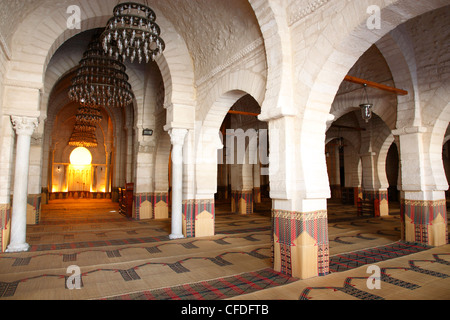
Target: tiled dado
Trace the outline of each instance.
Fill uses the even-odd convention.
[[[140,194],[135,194],[134,199],[133,208],[134,206],[133,214],[133,218],[137,220],[158,219],[169,219],[169,198],[168,193],[142,193]]]
[[[253,199],[255,203],[261,203],[261,188],[259,187],[254,187],[253,192]]]
[[[188,238],[196,238],[210,236],[215,236],[215,205],[214,198],[210,200],[183,200],[183,234]]]
[[[27,225],[36,225],[40,223],[42,196],[43,195],[39,194],[37,195],[28,195],[27,200]]]
[[[303,279],[319,276],[323,276],[329,274],[329,248],[327,211],[320,211],[304,213],[278,210],[272,210],[272,216],[274,245],[273,249],[274,269],[286,275]]]
[[[370,191],[364,190],[363,193],[364,200],[373,202],[374,216],[378,217],[379,216],[385,216],[389,215],[388,193],[388,191],[386,190],[382,190]]]
[[[240,214],[252,214],[253,212],[253,188],[252,190],[244,191],[237,191],[233,190],[231,194],[231,211]]]
[[[401,228],[402,239],[409,242],[417,242],[433,246],[440,246],[448,243],[448,234],[446,200],[428,201],[401,199],[401,212],[402,230]]]
[[[9,243],[10,236],[11,222],[11,208],[10,204],[0,204],[0,253],[4,253]]]

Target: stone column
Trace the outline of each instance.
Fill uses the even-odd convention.
[[[368,152],[361,155],[363,170],[363,197],[362,201],[369,203],[373,208],[373,212],[374,216],[389,216],[389,208],[387,190],[387,186],[383,184],[380,180],[380,176],[382,173],[378,171],[375,157],[378,155],[374,152]]]
[[[183,145],[188,131],[185,129],[171,129],[169,134],[171,138],[172,147],[172,234],[170,235],[170,239],[179,239],[184,238],[182,227],[182,223],[183,215],[182,211],[183,165]]]
[[[28,175],[29,169],[30,147],[31,137],[38,124],[38,119],[36,118],[20,117],[12,116],[11,120],[17,136],[15,171],[14,185],[13,204],[11,222],[11,240],[6,252],[19,252],[28,251],[29,246],[26,242],[27,202],[28,190]]]
[[[429,144],[427,140],[428,131],[426,127],[410,127],[394,130],[394,134],[399,136],[400,142],[401,182],[400,188],[401,192],[401,215],[402,229],[401,227],[402,240],[410,242],[416,242],[432,246],[441,246],[448,243],[447,210],[446,205],[445,190],[446,186],[439,186],[436,182],[439,177],[435,170],[430,170],[432,165],[429,154]]]
[[[269,121],[270,143],[271,148],[270,157],[270,171],[271,197],[273,201],[272,210],[273,240],[273,260],[274,270],[289,276],[305,279],[329,274],[329,251],[327,205],[327,200],[330,196],[325,156],[324,152],[318,146],[323,145],[325,140],[323,136],[306,132],[295,134],[299,121],[293,117],[284,117]]]

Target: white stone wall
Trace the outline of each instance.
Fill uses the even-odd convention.
[[[336,134],[326,137],[331,122],[356,109],[361,97],[361,91],[346,92],[354,87],[342,83],[345,75],[354,71],[361,77],[409,90],[409,96],[383,95],[375,90],[368,90],[375,104],[375,111],[381,122],[374,119],[371,136],[346,133],[345,139],[352,144],[354,157],[373,152],[371,159],[363,161],[362,174],[370,176],[368,188],[383,188],[387,183],[382,171],[388,148],[393,141],[392,130],[397,137],[415,127],[418,135],[401,139],[403,170],[421,173],[409,182],[403,179],[403,184],[442,191],[447,187],[440,158],[444,134],[448,126],[449,101],[448,78],[448,10],[442,9],[419,17],[403,25],[408,20],[446,4],[443,0],[420,2],[409,0],[313,1],[234,0],[226,1],[150,1],[157,14],[157,21],[163,29],[167,50],[157,62],[160,74],[147,78],[156,69],[133,66],[129,67],[130,82],[136,95],[136,104],[132,110],[128,110],[122,122],[118,113],[112,116],[116,136],[114,186],[120,186],[127,182],[136,182],[139,193],[166,189],[166,170],[169,148],[165,131],[175,128],[190,129],[184,150],[185,162],[184,199],[212,196],[216,190],[217,165],[209,162],[221,147],[216,134],[228,110],[242,96],[250,94],[261,107],[260,120],[267,121],[271,134],[271,145],[278,146],[271,151],[271,197],[277,201],[274,207],[297,211],[325,209],[325,199],[330,196],[325,157],[325,141]],[[66,72],[76,64],[79,52],[67,47],[57,51],[66,40],[83,31],[103,26],[112,14],[113,3],[99,0],[57,1],[42,0],[0,3],[4,18],[0,24],[1,111],[3,115],[1,142],[5,147],[4,163],[10,163],[12,153],[7,115],[16,114],[40,117],[42,121],[37,133],[43,135],[47,127],[54,124],[55,104],[64,103],[63,97],[51,97],[51,91]],[[50,142],[44,134],[44,149],[32,150],[32,185],[45,185],[50,157],[46,144]],[[83,14],[81,30],[67,30],[67,5],[79,5]],[[377,4],[381,10],[381,28],[373,31],[367,28],[367,7]],[[350,163],[359,168],[353,170],[348,179],[353,186],[360,184],[359,159]],[[143,138],[140,132],[148,126],[156,131],[153,138]],[[3,172],[2,177],[8,185],[12,175]],[[42,184],[37,171],[37,167],[43,167]],[[411,159],[415,164],[410,167],[405,163]]]

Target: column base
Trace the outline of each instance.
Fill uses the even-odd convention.
[[[31,195],[29,194],[27,198],[27,225],[38,225],[40,222],[41,204],[42,200],[42,196],[41,194],[35,195]]]
[[[164,219],[168,219],[169,217],[169,196],[168,192],[158,192],[153,194],[152,204],[153,206],[153,219],[157,220]]]
[[[214,199],[206,199],[202,200],[187,200],[183,201],[183,231],[187,238],[195,238],[206,237],[215,235],[215,203]]]
[[[23,244],[11,244],[7,247],[6,252],[9,253],[23,252],[27,252],[30,248],[29,244],[25,243]]]
[[[248,214],[252,214],[253,212],[253,188],[252,190],[244,191],[232,191],[232,200],[231,211],[236,213],[245,215]]]
[[[169,239],[171,240],[184,239],[185,237],[182,233],[181,235],[175,234],[171,234],[170,236],[169,234]]]
[[[273,210],[272,216],[274,231],[273,237],[274,243],[273,250],[274,270],[289,276],[304,279],[327,275],[329,272],[329,252],[328,229],[327,211],[310,212],[306,213],[278,210]]]
[[[387,190],[376,190],[372,191],[364,191],[364,198],[372,203],[373,203],[374,216],[376,217],[383,216],[388,216],[389,214],[388,194]]]
[[[153,218],[152,194],[153,193],[140,193],[138,194],[134,194],[134,198],[133,215],[132,215],[135,220],[148,220]]]
[[[402,199],[401,202],[401,214],[400,214],[402,226],[401,231],[402,240],[410,242],[416,242],[432,246],[440,246],[448,244],[447,215],[446,204],[446,200],[429,201],[423,200],[414,200]]]
[[[10,204],[0,204],[0,251],[1,253],[6,252],[7,246],[8,245],[10,240],[11,220],[11,208]]]
[[[155,193],[140,193],[134,195],[134,201],[133,218],[136,220],[143,220],[156,219],[154,220],[169,219],[169,214],[168,193],[161,193],[163,192]]]

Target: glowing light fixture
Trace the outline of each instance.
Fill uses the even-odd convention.
[[[91,152],[87,149],[83,147],[80,147],[73,150],[70,156],[70,163],[75,166],[87,166],[92,164],[92,156]]]
[[[364,119],[367,124],[369,121],[372,117],[372,112],[373,104],[370,103],[367,91],[367,84],[364,84],[364,90],[367,101],[366,103],[360,104],[360,106],[362,114],[362,118]]]

